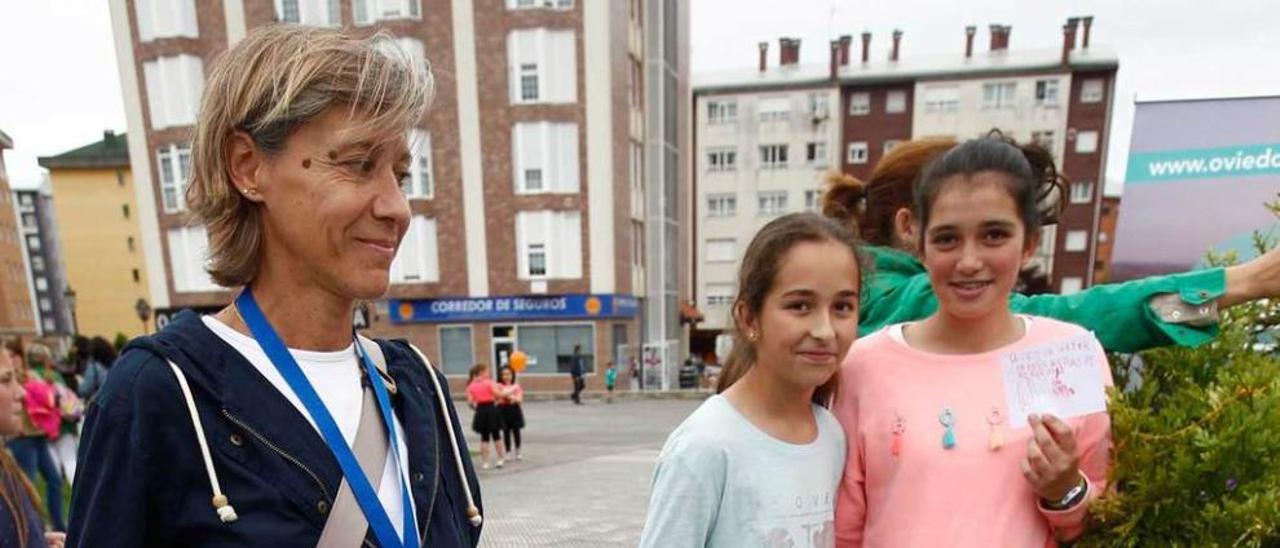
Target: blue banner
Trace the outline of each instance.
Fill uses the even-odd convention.
[[[405,300],[393,299],[389,301],[390,320],[392,324],[530,320],[621,318],[629,318],[638,315],[639,301],[634,297],[623,295],[577,295],[519,296],[481,298],[457,298]]]

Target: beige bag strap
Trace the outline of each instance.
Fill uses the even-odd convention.
[[[376,492],[379,488],[388,462],[389,442],[372,389],[364,388],[359,423],[353,450],[361,469],[370,479]],[[316,548],[359,548],[367,535],[368,522],[345,478],[341,484]],[[385,375],[386,363],[381,348],[371,340],[360,336],[360,343],[381,375]],[[384,376],[384,382],[390,379]]]

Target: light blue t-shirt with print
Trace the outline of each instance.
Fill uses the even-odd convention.
[[[640,544],[642,548],[700,547],[767,548],[830,548],[834,546],[834,504],[845,461],[845,434],[831,412],[819,406],[812,406],[819,431],[815,441],[801,445],[784,442],[761,431],[736,410],[724,397],[717,395],[708,399],[670,435],[659,457],[654,475],[647,518]]]

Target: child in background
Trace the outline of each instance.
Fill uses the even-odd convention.
[[[845,458],[844,432],[826,407],[837,386],[839,364],[857,333],[860,272],[856,240],[847,228],[810,212],[784,215],[765,225],[752,240],[742,260],[734,308],[735,342],[716,395],[708,399],[670,435],[658,459],[641,547],[684,547],[800,546],[826,548],[834,545],[834,500]]]
[[[502,427],[502,419],[496,405],[496,400],[502,393],[497,385],[491,380],[489,367],[484,364],[477,364],[470,369],[468,386],[466,390],[468,402],[475,411],[472,423],[473,430],[481,436],[480,451],[480,458],[482,462],[482,469],[489,469],[491,464],[488,451],[489,443],[492,442],[496,456],[496,468],[502,468],[505,464],[505,453],[502,446],[498,442]]]
[[[605,375],[606,399],[606,403],[612,403],[614,390],[617,378],[617,373],[614,362],[610,361],[607,368]]]
[[[525,421],[522,409],[523,389],[517,382],[516,373],[512,367],[504,366],[500,371],[499,383],[497,387],[499,392],[497,404],[502,423],[502,430],[503,444],[507,455],[511,455],[514,449],[515,460],[519,461],[523,460],[522,452],[521,431],[525,426]]]
[[[1057,182],[1052,166],[1039,165],[1014,146],[994,137],[959,144],[930,165],[917,182],[915,210],[922,257],[940,307],[924,321],[889,326],[855,343],[840,373],[843,390],[832,407],[848,439],[848,458],[836,508],[838,546],[951,546],[955,547],[1050,546],[1073,539],[1083,531],[1089,502],[1105,492],[1111,424],[1105,411],[1065,420],[1049,415],[1029,414],[1029,427],[1013,428],[1004,381],[1004,357],[1071,343],[1087,369],[1096,367],[1096,384],[1078,388],[1102,390],[1111,384],[1110,370],[1099,342],[1083,328],[1048,318],[1014,315],[1008,302],[1020,269],[1033,257],[1039,242],[1039,202]]]

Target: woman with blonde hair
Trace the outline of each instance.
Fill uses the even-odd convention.
[[[222,287],[241,288],[233,304],[210,316],[181,312],[161,333],[133,340],[124,350],[87,413],[68,538],[72,546],[476,546],[481,524],[478,484],[444,377],[408,342],[356,338],[351,323],[355,301],[379,298],[388,288],[390,266],[410,222],[410,209],[399,185],[410,169],[408,134],[425,116],[431,85],[422,60],[410,58],[386,33],[364,38],[336,29],[279,25],[256,29],[219,58],[208,77],[195,134],[187,204],[209,235],[208,273]]]

